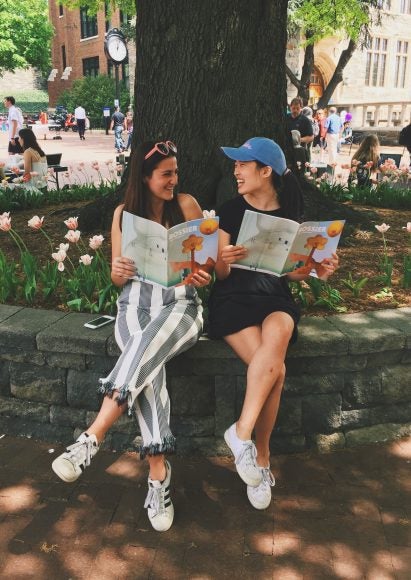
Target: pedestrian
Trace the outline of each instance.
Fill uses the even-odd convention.
[[[328,152],[328,164],[333,165],[337,163],[337,155],[338,143],[342,126],[341,118],[337,113],[337,109],[334,107],[329,107],[329,114],[325,122],[327,150]]]
[[[9,136],[8,153],[11,155],[17,154],[21,154],[23,150],[19,141],[19,132],[23,127],[23,116],[22,112],[20,108],[16,107],[15,102],[15,98],[12,96],[8,96],[4,98],[4,105],[8,110],[8,130]]]
[[[352,133],[351,122],[346,120],[343,124],[341,132],[339,138],[337,148],[337,152],[340,153],[341,147],[341,145],[346,144],[351,144],[352,142]]]
[[[369,134],[361,142],[351,161],[351,170],[349,178],[349,183],[356,179],[359,186],[371,186],[373,177],[381,164],[380,153],[380,144],[377,135]]]
[[[125,115],[121,112],[119,107],[117,106],[114,113],[113,113],[111,121],[110,130],[114,129],[115,143],[115,148],[118,154],[124,152],[124,143],[122,137],[123,130],[125,129]]]
[[[219,253],[215,270],[217,280],[212,289],[209,304],[209,333],[212,338],[223,338],[248,368],[245,399],[238,421],[228,428],[224,436],[227,444],[233,453],[238,474],[247,485],[247,493],[250,503],[257,509],[266,509],[271,502],[271,488],[275,483],[270,467],[269,441],[276,419],[285,377],[285,358],[288,344],[296,340],[300,313],[289,288],[287,280],[301,280],[308,277],[292,272],[283,277],[237,268],[230,266],[247,255],[245,248],[236,244],[243,216],[246,210],[299,221],[303,212],[302,192],[297,179],[287,167],[283,151],[273,140],[256,136],[237,148],[221,147],[224,154],[234,161],[234,175],[237,181],[239,196],[226,202],[220,209]],[[338,258],[334,253],[332,259],[322,261],[326,278],[338,267]],[[255,445],[251,438],[254,430]]]
[[[100,392],[105,395],[100,411],[90,427],[52,463],[53,470],[63,481],[74,482],[94,457],[107,431],[128,407],[129,414],[135,411],[143,440],[139,450],[141,459],[147,457],[149,465],[148,493],[145,504],[150,522],[156,531],[168,530],[173,522],[174,510],[169,491],[172,467],[163,454],[174,452],[176,443],[169,426],[170,402],[166,386],[165,362],[196,344],[202,329],[202,307],[195,288],[208,285],[212,276],[201,269],[194,274],[190,285],[181,285],[164,290],[161,286],[133,279],[139,265],[121,255],[121,232],[122,214],[124,210],[161,224],[168,228],[179,223],[203,217],[200,207],[192,195],[175,193],[178,180],[176,148],[171,141],[156,143],[147,141],[133,151],[129,165],[130,170],[123,203],[115,209],[112,225],[112,282],[123,289],[119,298],[115,329],[115,336],[122,353],[116,365],[107,378],[101,380]]]
[[[48,167],[46,155],[39,145],[34,132],[30,129],[24,128],[19,131],[19,140],[23,150],[24,170],[23,181],[29,188],[46,189],[47,187],[47,181]]]
[[[313,127],[312,123],[308,117],[302,114],[303,105],[302,98],[296,97],[290,102],[290,112],[287,116],[287,124],[289,132],[293,130],[299,130],[301,138],[301,146],[305,147],[308,152],[308,145],[311,144],[314,139]]]
[[[76,119],[77,128],[80,140],[85,140],[86,117],[86,112],[84,108],[80,105],[78,105],[75,110],[74,113],[75,121]]]
[[[131,147],[133,130],[133,112],[129,110],[126,114],[125,123],[125,128],[128,137],[127,142],[125,149],[125,151],[127,151],[132,148]]]
[[[313,141],[307,143],[307,154],[308,160],[310,163],[311,159],[311,151],[313,143],[316,137],[319,133],[319,126],[317,121],[314,117],[313,114],[313,110],[309,107],[307,106],[302,108],[302,114],[308,118],[312,125],[313,133]]]

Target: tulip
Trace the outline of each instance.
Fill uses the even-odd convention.
[[[89,239],[89,246],[92,250],[96,250],[102,245],[104,238],[102,235],[96,235]]]
[[[69,245],[69,244],[60,243],[60,245],[56,248],[60,251],[67,252],[70,246]]]
[[[60,263],[64,261],[67,255],[65,251],[61,249],[58,252],[54,253],[51,254],[53,259],[58,262]]]
[[[0,230],[7,232],[8,231],[11,229],[11,219],[9,216],[9,214],[2,214],[4,215],[0,216]]]
[[[406,229],[408,233],[411,233],[411,222],[407,222],[407,225],[401,229]]]
[[[68,219],[64,221],[64,223],[70,231],[71,230],[77,230],[78,224],[78,217],[69,217]]]
[[[88,255],[90,254],[85,254],[80,257],[79,262],[86,266],[90,266],[93,259],[93,256]]]
[[[375,225],[375,227],[379,232],[383,234],[389,230],[390,226],[384,223],[380,225]]]
[[[64,271],[65,267],[64,268],[64,264],[63,262],[59,262],[58,265],[58,269],[60,272]]]
[[[68,241],[72,243],[76,243],[79,241],[81,233],[79,230],[69,230],[65,236],[64,236]]]
[[[28,221],[28,226],[32,228],[33,229],[38,230],[38,229],[42,228],[43,224],[44,216],[40,218],[39,216],[35,215]]]

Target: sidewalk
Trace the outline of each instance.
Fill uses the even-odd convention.
[[[60,450],[49,444],[4,436],[0,441],[0,580],[33,579],[37,580],[192,579],[243,579],[308,580],[333,579],[405,580],[411,577],[411,476],[411,438],[383,445],[349,449],[327,455],[311,455],[277,456],[272,458],[272,468],[277,480],[272,504],[268,510],[257,512],[248,503],[244,485],[234,471],[232,461],[225,458],[173,458],[172,495],[176,512],[175,522],[170,531],[161,534],[151,530],[143,505],[146,493],[146,465],[132,453],[117,454],[101,451],[79,481],[74,484],[65,484],[59,481],[49,466]]]

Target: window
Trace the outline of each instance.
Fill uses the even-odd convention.
[[[59,5],[59,16],[63,16],[64,14],[63,10],[63,6],[60,2]]]
[[[369,86],[384,86],[385,82],[385,77],[388,41],[385,38],[373,37],[370,40],[369,46],[367,50],[366,61],[365,84]]]
[[[391,9],[391,0],[378,0],[377,5],[378,8],[385,11],[390,11]]]
[[[63,45],[61,46],[62,64],[62,70],[64,71],[67,65],[66,60],[66,52],[65,45]]]
[[[400,13],[405,14],[411,14],[411,0],[400,0]]]
[[[398,88],[404,88],[405,84],[408,50],[408,41],[397,41],[396,46],[396,57],[395,61],[394,82],[394,86]]]
[[[99,57],[97,56],[98,57],[94,57],[83,59],[83,76],[97,76],[99,73]]]
[[[80,8],[80,13],[81,35],[81,39],[89,38],[90,37],[97,36],[98,32],[97,24],[97,20],[95,16],[89,16],[86,8]]]

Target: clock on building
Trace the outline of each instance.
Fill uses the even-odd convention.
[[[114,64],[119,64],[123,62],[127,59],[128,54],[126,41],[124,36],[122,32],[117,28],[113,28],[107,33],[104,47],[106,54],[110,60],[112,60]]]

